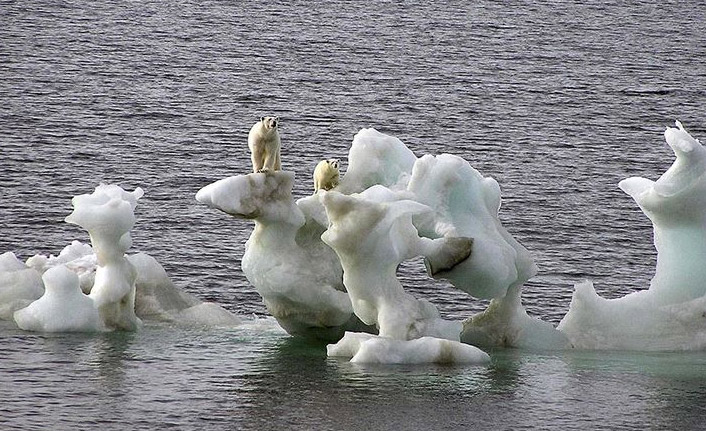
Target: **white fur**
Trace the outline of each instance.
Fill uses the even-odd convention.
[[[339,184],[340,173],[339,172],[339,159],[327,159],[319,162],[316,167],[314,173],[314,188],[315,194],[319,189],[330,190]]]
[[[281,170],[281,161],[280,157],[281,143],[278,128],[279,117],[261,117],[261,120],[253,125],[248,136],[248,146],[251,152],[251,157],[253,165],[253,170],[255,173],[263,171],[276,171]]]

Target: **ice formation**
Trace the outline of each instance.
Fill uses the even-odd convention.
[[[175,286],[164,269],[155,258],[145,253],[137,253],[126,257],[135,268],[137,273],[136,286],[135,309],[136,315],[143,319],[168,321],[183,325],[232,326],[240,324],[242,320],[216,303],[204,302]]]
[[[438,352],[448,352],[450,344],[457,343],[451,350],[468,351],[457,340],[462,339],[487,345],[530,345],[536,347],[565,346],[566,338],[550,325],[528,317],[519,303],[520,286],[537,271],[528,251],[511,237],[499,222],[500,188],[493,179],[484,177],[461,158],[450,155],[416,157],[400,140],[365,128],[356,135],[349,153],[349,167],[338,188],[295,201],[291,197],[293,172],[262,173],[234,176],[210,184],[198,192],[197,200],[236,217],[254,219],[256,226],[247,244],[242,263],[245,274],[261,295],[268,309],[290,334],[313,336],[346,334],[339,344],[343,346],[367,346],[365,355],[350,354],[350,358],[395,358],[390,349],[408,358],[428,358],[430,344],[443,345]],[[496,308],[492,317],[470,320],[464,324],[442,320],[434,304],[406,293],[396,276],[397,267],[403,260],[422,255],[430,276],[447,279],[456,287],[480,298],[494,298],[506,305]],[[370,332],[379,332],[375,342],[355,343],[361,334],[353,332],[362,320]],[[332,346],[329,353],[350,352],[350,348]],[[387,352],[376,357],[369,349]],[[503,324],[488,325],[495,319],[501,319]],[[469,356],[460,355],[458,360],[468,362]],[[405,344],[423,338],[427,341]]]
[[[102,331],[105,327],[93,299],[83,293],[79,284],[79,276],[64,265],[60,265],[47,270],[42,277],[45,289],[44,295],[26,307],[14,313],[14,320],[21,329],[32,331],[57,332],[79,332]]]
[[[242,322],[239,318],[216,303],[203,302],[175,286],[164,269],[155,258],[145,253],[138,253],[125,256],[136,272],[135,289],[135,315],[141,319],[155,320],[172,322],[176,324],[218,326],[233,326]],[[90,245],[74,241],[55,256],[35,255],[27,260],[28,268],[38,279],[45,271],[60,265],[66,267],[78,275],[82,291],[87,294],[91,292],[98,267],[96,255]]]
[[[294,178],[294,173],[283,171],[235,176],[220,180],[201,189],[196,196],[197,200],[239,218],[255,219],[255,228],[246,245],[246,250],[242,260],[243,272],[262,297],[268,310],[290,334],[330,339],[340,338],[345,330],[363,326],[353,314],[351,302],[342,284],[342,269],[333,251],[321,242],[320,235],[326,228],[327,223],[323,209],[316,201],[306,200],[299,205],[294,202],[291,194]]]
[[[649,289],[610,301],[597,295],[590,281],[576,285],[570,308],[558,328],[527,315],[521,303],[521,286],[537,272],[529,252],[502,227],[497,216],[501,201],[498,183],[482,175],[461,158],[446,154],[418,158],[399,140],[370,129],[361,130],[354,139],[349,155],[349,168],[337,188],[294,201],[291,193],[295,174],[283,171],[256,173],[226,178],[202,188],[196,196],[199,201],[237,217],[256,221],[242,261],[244,272],[280,325],[291,334],[338,341],[328,346],[328,354],[364,363],[485,363],[489,356],[475,346],[655,350],[706,349],[706,200],[706,149],[679,124],[664,133],[677,161],[656,181],[632,177],[619,183],[652,221],[658,254],[657,269]],[[127,192],[116,186],[102,184],[91,194],[73,198],[74,211],[65,220],[87,229],[93,246],[75,241],[57,256],[35,256],[22,263],[11,253],[0,254],[0,319],[14,318],[20,328],[41,331],[98,331],[106,329],[137,329],[140,317],[212,325],[236,325],[240,320],[216,304],[203,303],[175,287],[157,260],[143,253],[125,255],[131,244],[130,231],[135,221],[134,208],[143,191]],[[429,276],[446,280],[473,297],[491,299],[488,309],[462,322],[445,321],[432,303],[407,293],[395,274],[399,263],[416,256],[423,256]]]
[[[78,241],[74,241],[62,250],[58,256],[35,255],[26,260],[26,264],[30,267],[36,270],[39,274],[43,274],[47,269],[60,265],[65,265],[79,276],[80,285],[83,292],[89,294],[95,280],[95,270],[97,266],[97,259],[91,246]]]
[[[66,218],[66,222],[81,226],[89,232],[93,249],[97,258],[97,268],[95,274],[94,283],[89,295],[94,300],[103,320],[108,327],[133,330],[140,326],[141,321],[135,314],[135,281],[137,277],[136,269],[125,256],[126,251],[132,246],[130,232],[135,222],[134,210],[138,200],[144,192],[139,188],[132,192],[127,192],[118,186],[102,184],[95,189],[93,193],[76,196],[72,200],[74,211]]]
[[[412,215],[429,212],[430,208],[413,201],[404,200],[382,203],[371,202],[359,197],[347,196],[337,192],[328,192],[321,195],[330,222],[329,227],[321,236],[322,240],[336,252],[343,267],[343,281],[352,303],[355,314],[365,323],[378,328],[380,336],[401,340],[409,340],[428,335],[458,341],[462,327],[461,322],[451,322],[442,320],[435,306],[427,301],[417,299],[405,291],[396,276],[397,267],[405,260],[421,255],[431,259],[439,271],[449,268],[466,259],[471,254],[472,240],[468,238],[442,238],[434,240],[420,237],[412,223]]]
[[[44,292],[44,287],[42,282],[40,273],[18,260],[14,253],[7,252],[0,255],[0,319],[5,320],[11,320],[15,311],[25,307],[42,296]]]
[[[648,290],[639,291],[617,299],[610,300],[599,297],[589,281],[576,286],[569,311],[558,327],[567,335],[575,348],[587,349],[668,350],[700,350],[706,348],[706,149],[677,122],[677,127],[665,130],[665,139],[676,155],[675,163],[656,181],[635,177],[621,181],[619,186],[634,199],[654,225],[654,242],[658,253],[656,272]]]
[[[217,304],[203,302],[179,289],[172,283],[162,266],[152,257],[143,253],[128,255],[124,253],[131,245],[130,230],[134,222],[134,208],[142,192],[140,188],[130,194],[116,185],[101,185],[90,195],[83,195],[73,198],[74,210],[65,220],[87,228],[95,248],[76,240],[64,248],[58,256],[35,255],[22,264],[11,251],[0,255],[0,320],[14,320],[21,329],[46,332],[91,331],[110,329],[135,330],[140,324],[140,318],[163,320],[186,325],[232,326],[240,323],[240,319]]]

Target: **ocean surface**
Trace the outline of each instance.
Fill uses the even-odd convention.
[[[557,324],[568,309],[574,283],[590,278],[602,296],[613,298],[648,287],[656,265],[651,223],[616,183],[632,175],[656,179],[674,161],[661,133],[678,118],[695,138],[706,139],[706,8],[700,1],[586,2],[435,1],[425,5],[407,1],[107,1],[0,1],[0,252],[13,251],[22,261],[36,254],[57,254],[73,240],[89,241],[86,231],[64,222],[73,196],[91,192],[101,181],[146,190],[136,210],[133,252],[148,252],[163,265],[176,285],[204,300],[214,301],[243,317],[247,323],[235,329],[184,328],[149,322],[140,332],[93,335],[47,335],[22,332],[6,321],[0,327],[0,429],[287,429],[378,430],[473,429],[700,429],[706,417],[706,353],[641,353],[492,351],[490,367],[394,366],[363,367],[326,357],[324,347],[293,339],[277,329],[239,265],[252,225],[201,205],[193,197],[202,186],[224,177],[250,172],[246,133],[262,114],[281,117],[283,169],[296,171],[295,197],[311,194],[313,169],[321,158],[341,158],[344,172],[348,148],[356,131],[368,126],[402,139],[416,155],[448,153],[459,155],[502,185],[502,224],[533,254],[540,271],[524,288],[523,300],[530,314]],[[442,283],[426,279],[420,261],[411,261],[399,270],[403,285],[415,295],[432,301],[448,319],[464,319],[488,305]]]

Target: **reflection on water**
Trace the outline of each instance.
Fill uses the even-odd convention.
[[[491,352],[492,362],[488,367],[466,366],[421,366],[417,365],[365,366],[325,357],[323,346],[290,339],[277,341],[258,361],[246,383],[251,400],[244,413],[244,423],[253,428],[273,426],[325,429],[367,429],[372,418],[379,429],[456,429],[460,426],[495,426],[507,429],[525,428],[566,429],[641,429],[655,425],[669,428],[677,422],[688,428],[697,422],[704,411],[700,405],[705,395],[703,358],[696,355],[681,362],[682,354],[647,355],[627,353],[529,353],[516,350],[498,350]],[[679,363],[682,372],[667,371],[673,363]],[[687,375],[692,382],[685,386],[681,383]]]
[[[492,362],[486,366],[360,365],[326,357],[324,345],[287,337],[269,321],[229,329],[183,328],[150,323],[138,333],[40,335],[23,333],[8,327],[0,328],[0,385],[8,390],[0,392],[0,427],[37,429],[83,427],[119,428],[128,422],[133,429],[155,429],[169,426],[226,429],[457,429],[461,427],[496,427],[506,429],[643,429],[648,428],[695,429],[706,413],[702,404],[706,396],[706,356],[696,353],[534,352],[506,349],[490,351]]]

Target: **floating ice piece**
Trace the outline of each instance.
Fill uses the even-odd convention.
[[[44,287],[41,280],[41,274],[33,268],[27,266],[17,259],[13,252],[7,252],[0,255],[0,319],[5,320],[11,320],[15,311],[25,307],[43,295],[44,291]]]
[[[635,177],[621,181],[619,186],[634,199],[654,224],[654,241],[658,254],[656,272],[649,289],[659,303],[675,303],[698,298],[706,295],[706,149],[685,131],[681,124],[677,122],[678,128],[668,128],[665,132],[666,141],[674,151],[676,159],[673,165],[655,182],[643,178]]]
[[[374,131],[364,130],[356,136],[349,154],[349,166],[341,184],[356,184],[356,187],[339,187],[336,191],[358,191],[366,185],[376,184],[350,197],[376,203],[389,203],[405,200],[423,203],[426,210],[413,213],[412,222],[417,231],[412,237],[435,239],[444,238],[447,243],[445,250],[454,250],[450,246],[456,238],[465,238],[466,244],[472,245],[472,253],[467,259],[439,268],[434,259],[444,255],[438,253],[427,256],[425,262],[429,274],[436,278],[447,279],[456,287],[478,298],[493,299],[490,309],[466,321],[461,339],[470,343],[477,343],[487,346],[531,346],[535,348],[560,348],[567,344],[567,339],[550,324],[528,316],[521,304],[520,297],[521,286],[536,273],[537,269],[529,252],[511,236],[499,221],[498,214],[501,203],[500,187],[494,179],[483,176],[462,158],[447,154],[436,156],[426,155],[418,159],[398,140]],[[359,228],[360,218],[353,217],[343,230]],[[383,172],[389,165],[393,168],[389,177]],[[363,237],[356,229],[350,239]],[[370,252],[350,252],[363,257]]]
[[[135,221],[133,212],[143,192],[139,188],[130,193],[114,185],[99,185],[92,194],[78,196],[73,199],[74,211],[66,218],[67,222],[87,228],[95,247],[76,241],[65,247],[58,256],[35,255],[27,260],[28,266],[24,265],[11,253],[0,254],[0,318],[12,319],[15,311],[24,308],[17,321],[23,329],[50,331],[88,331],[97,330],[91,319],[80,320],[89,315],[84,312],[88,300],[101,318],[100,329],[135,329],[142,323],[137,315],[189,325],[233,326],[240,323],[240,319],[217,304],[203,302],[175,287],[160,264],[152,257],[143,253],[126,257],[125,252],[131,245],[130,231]],[[91,296],[84,299],[73,292],[73,278],[55,272],[50,276],[49,271],[62,268],[76,275],[82,292]],[[55,285],[54,293],[42,295],[45,291],[40,274],[45,274]],[[56,310],[69,313],[71,301],[76,301],[78,317],[65,317]]]
[[[136,270],[137,277],[135,281],[135,314],[140,318],[167,321],[180,325],[234,326],[241,323],[240,318],[214,303],[203,302],[194,296],[180,289],[173,284],[163,267],[151,256],[145,253],[138,253],[126,257]],[[90,245],[75,241],[66,246],[58,256],[35,255],[26,261],[42,273],[56,266],[63,265],[78,275],[83,293],[89,294],[93,285],[97,264],[97,259]],[[40,277],[37,273],[38,283],[41,289],[37,297],[41,296],[43,289]],[[24,308],[28,302],[18,308]]]
[[[648,290],[633,293],[619,299],[609,300],[598,297],[591,283],[576,285],[569,311],[557,327],[566,334],[576,348],[591,349],[674,350],[703,349],[706,345],[706,226],[706,149],[677,122],[677,128],[667,128],[665,138],[677,157],[674,164],[655,182],[642,178],[629,178],[620,182],[620,187],[634,199],[653,223],[655,245],[658,253],[656,271]]]
[[[42,277],[45,288],[45,294],[26,307],[14,313],[14,320],[21,329],[31,331],[54,332],[88,332],[105,330],[94,301],[80,290],[78,275],[64,266],[60,265],[47,270]]]
[[[134,311],[136,270],[125,257],[125,253],[132,244],[130,231],[135,222],[134,211],[138,200],[144,193],[139,187],[133,192],[127,192],[118,186],[101,184],[92,194],[78,195],[71,200],[75,210],[66,218],[66,222],[78,225],[86,229],[89,233],[98,264],[95,275],[95,280],[89,296],[95,301],[106,327],[130,330],[136,330],[141,324]]]
[[[431,337],[424,337],[407,341],[399,340],[362,333],[353,333],[347,332],[338,343],[327,346],[327,355],[331,357],[344,357],[354,363],[371,364],[421,364],[428,363],[451,364],[487,364],[490,360],[489,355],[476,347],[455,341]]]
[[[255,228],[248,241],[242,263],[243,272],[262,297],[268,310],[289,334],[333,339],[339,339],[344,330],[361,326],[353,314],[350,300],[342,283],[342,270],[333,252],[318,237],[324,229],[320,204],[312,200],[301,201],[301,208],[293,201],[291,193],[294,177],[293,172],[277,171],[236,176],[220,180],[201,189],[195,197],[198,201],[239,218],[255,219]]]
[[[450,155],[417,157],[398,139],[367,128],[356,134],[349,152],[348,169],[335,192],[319,194],[293,202],[291,198],[293,173],[253,174],[228,178],[206,186],[197,195],[197,200],[240,218],[256,219],[256,227],[247,244],[242,263],[245,274],[263,298],[268,309],[290,334],[320,336],[326,332],[332,339],[362,322],[379,329],[382,334],[402,341],[430,335],[458,340],[463,325],[441,319],[435,306],[424,300],[418,300],[405,292],[396,277],[397,264],[411,257],[423,254],[429,275],[450,280],[456,287],[480,298],[494,298],[502,302],[504,313],[493,313],[494,318],[478,319],[467,322],[468,339],[478,339],[477,333],[488,335],[485,340],[504,340],[503,345],[514,342],[530,344],[534,335],[556,332],[551,326],[529,318],[519,304],[519,287],[537,271],[531,256],[503,227],[499,222],[500,188],[493,178],[485,178],[461,158]],[[472,326],[502,317],[511,318],[513,324]],[[522,336],[508,336],[508,330],[519,332],[518,325],[525,329]],[[505,332],[493,335],[486,331],[499,328]]]

